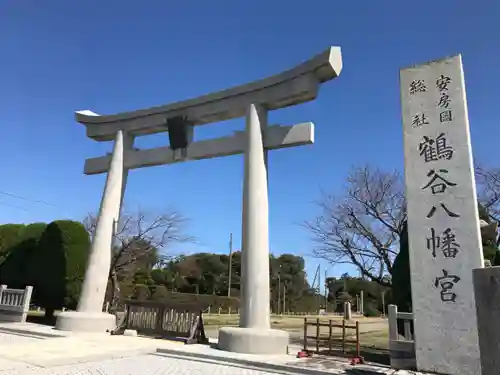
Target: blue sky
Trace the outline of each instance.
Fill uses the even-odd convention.
[[[317,101],[270,113],[270,122],[288,125],[309,121],[316,124],[316,144],[309,146],[270,152],[270,246],[274,253],[289,252],[306,256],[312,247],[308,234],[296,224],[317,213],[312,201],[319,197],[320,188],[334,193],[342,188],[344,178],[351,166],[368,163],[389,169],[403,169],[403,158],[398,79],[400,67],[457,53],[463,54],[474,153],[477,159],[493,165],[500,162],[492,152],[500,140],[500,130],[496,112],[500,104],[498,66],[500,59],[500,3],[492,0],[470,1],[461,0],[411,1],[228,1],[64,1],[0,0],[0,126],[2,137],[0,152],[0,191],[51,203],[53,207],[0,194],[0,223],[46,221],[63,218],[82,219],[88,211],[97,211],[106,176],[83,176],[84,159],[102,155],[111,149],[111,143],[99,143],[86,138],[84,127],[74,121],[74,110],[90,109],[102,115],[163,104],[193,97],[275,74],[313,56],[331,45],[343,47],[344,70],[339,78],[323,85]],[[240,247],[243,156],[222,158],[137,170],[130,172],[125,201],[128,209],[142,208],[157,212],[172,204],[191,220],[188,231],[199,238],[199,244],[184,247],[188,251],[227,252],[229,232],[234,232],[235,248]],[[244,126],[244,119],[196,128],[195,139],[221,136]],[[138,147],[153,147],[168,144],[167,134],[161,134],[138,140]],[[318,262],[308,257],[308,270],[311,277]],[[329,267],[329,274],[340,274],[345,268]]]

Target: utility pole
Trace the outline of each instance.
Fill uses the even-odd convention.
[[[363,316],[364,314],[364,290],[361,290],[360,293],[360,312]]]
[[[386,290],[382,291],[382,308],[383,312],[382,312],[384,317],[386,316],[385,309],[385,291]]]
[[[283,303],[282,314],[285,315],[286,309],[285,310],[286,306],[286,285],[284,282],[283,287]]]
[[[315,290],[316,286],[316,282],[318,275],[318,268],[317,266],[315,273],[312,284],[311,285],[314,290]]]
[[[234,234],[230,233],[229,248],[229,257],[228,276],[228,292],[227,296],[230,297],[231,292],[232,278],[232,267],[233,243],[233,235]]]
[[[277,308],[277,312],[278,316],[280,314],[281,300],[281,281],[280,276],[281,266],[280,264],[280,268],[278,271],[278,299]]]
[[[321,300],[321,293],[320,289],[321,281],[320,265],[318,265],[318,277],[317,292],[318,310],[318,315],[320,314]]]
[[[319,292],[318,287],[320,284],[319,280],[320,276],[319,271],[320,271],[320,267],[318,264],[318,267],[316,269],[312,284],[311,285],[315,295],[314,296],[315,299],[318,304],[318,300],[317,300]],[[318,278],[318,283],[316,286],[316,281]],[[318,308],[318,315],[319,313],[319,306]]]
[[[325,312],[327,311],[328,297],[327,277],[327,271],[325,268],[324,277],[324,285],[325,291],[324,289],[325,308]]]

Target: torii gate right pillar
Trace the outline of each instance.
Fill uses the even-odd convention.
[[[246,115],[246,140],[244,153],[244,175],[242,221],[242,271],[241,292],[240,327],[227,327],[219,330],[219,348],[231,352],[262,354],[274,354],[281,353],[286,354],[289,341],[289,334],[285,331],[271,329],[270,324],[269,238],[268,207],[268,192],[267,169],[265,154],[263,134],[267,124],[267,111],[261,106],[253,104],[248,107]]]

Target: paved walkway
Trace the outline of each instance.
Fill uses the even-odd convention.
[[[186,358],[164,355],[158,354],[141,355],[117,359],[105,360],[45,368],[31,366],[4,368],[1,362],[0,375],[199,375],[295,375],[308,373],[299,369],[265,369],[242,364],[199,358]],[[407,372],[397,372],[393,370],[385,371],[374,371],[367,369],[339,369],[329,369],[325,374],[354,375],[411,374]]]
[[[293,355],[261,356],[223,352],[213,347],[202,345],[186,345],[176,342],[141,337],[111,336],[107,334],[89,334],[81,335],[63,334],[46,327],[32,325],[16,326],[12,325],[0,325],[0,375],[116,375],[197,375],[264,375],[309,374],[313,375],[328,374],[361,375],[390,374],[404,375],[410,372],[398,372],[386,368],[369,366],[351,366],[345,361],[338,361],[316,357],[309,359],[297,359]],[[296,353],[298,348],[291,348],[291,353]]]
[[[41,369],[35,367],[20,369],[0,370],[0,375],[114,375],[272,375],[278,375],[278,372],[253,369],[237,364],[223,364],[212,361],[194,360],[189,360],[153,354],[154,355],[143,355],[126,358],[62,366]]]

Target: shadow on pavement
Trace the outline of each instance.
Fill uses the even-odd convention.
[[[32,323],[45,325],[50,326],[55,326],[56,322],[56,316],[55,316],[48,318],[43,315],[28,315],[26,320],[28,323]]]
[[[265,366],[252,366],[246,363],[237,363],[228,359],[221,358],[217,360],[193,356],[188,356],[176,355],[164,353],[156,353],[152,355],[168,358],[177,359],[183,360],[194,361],[201,363],[218,365],[222,365],[226,367],[231,367],[237,369],[247,370],[252,369],[264,371],[267,373],[271,373],[279,375],[289,375],[293,373],[298,373],[292,369],[277,369],[269,368]]]

